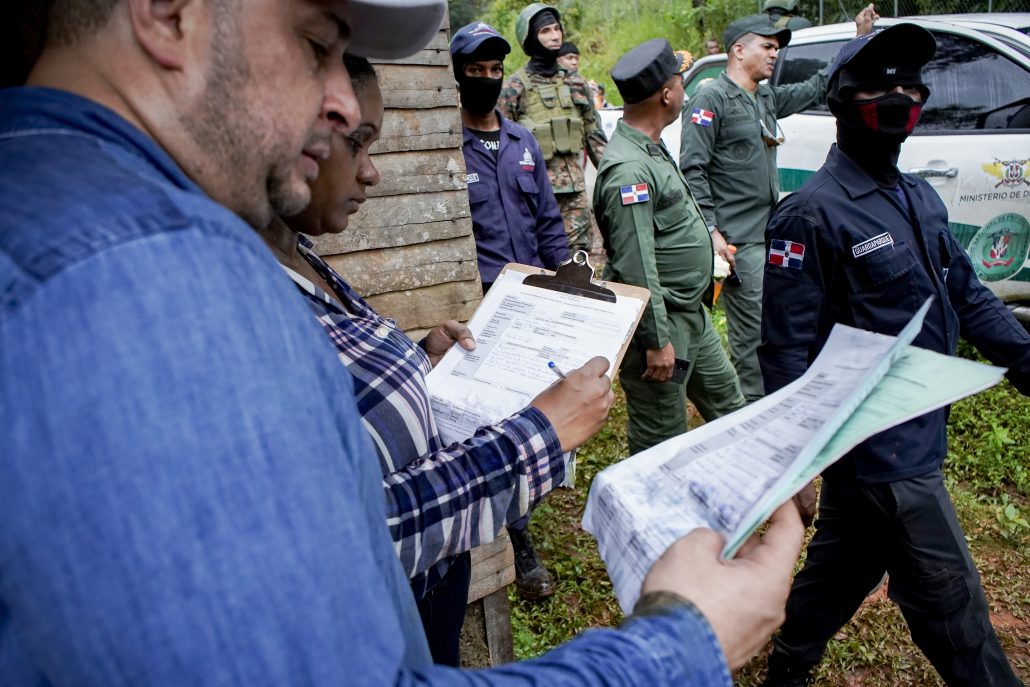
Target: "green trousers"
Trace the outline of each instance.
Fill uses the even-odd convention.
[[[677,357],[689,360],[691,364],[685,384],[657,383],[642,380],[641,375],[646,365],[646,350],[636,339],[632,342],[620,368],[620,381],[627,397],[628,420],[628,439],[630,454],[634,454],[687,431],[687,398],[695,405],[706,421],[712,420],[742,407],[746,404],[733,368],[730,364],[706,309],[702,308],[696,312],[668,312],[670,336]]]
[[[741,391],[749,403],[764,397],[764,385],[756,350],[761,340],[762,300],[762,288],[766,258],[765,245],[759,243],[737,244],[735,271],[741,280],[739,285],[723,284],[720,302],[726,314],[728,343],[730,358],[739,378]]]

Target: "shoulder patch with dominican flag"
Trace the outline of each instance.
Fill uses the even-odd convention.
[[[649,189],[647,183],[639,183],[620,187],[621,201],[623,205],[627,205],[649,201]]]
[[[715,116],[714,112],[706,110],[702,108],[693,108],[690,119],[691,123],[703,126],[711,126]]]
[[[770,244],[769,258],[768,261],[771,265],[796,269],[802,269],[805,250],[805,245],[800,243],[782,240],[772,240]]]

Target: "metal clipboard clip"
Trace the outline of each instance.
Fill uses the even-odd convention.
[[[614,303],[617,299],[615,292],[593,282],[594,267],[590,264],[586,251],[579,250],[574,253],[572,257],[558,266],[554,275],[547,275],[539,274],[527,276],[523,281],[525,285],[556,291],[586,298]]]

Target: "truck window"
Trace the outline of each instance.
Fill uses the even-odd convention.
[[[819,71],[825,69],[833,59],[845,41],[840,40],[827,42],[796,45],[789,45],[779,53],[777,70],[773,77],[773,82],[778,85],[802,82],[808,79]],[[830,114],[824,100],[806,112],[812,113],[817,112]]]
[[[999,129],[1022,128],[1025,117],[1016,117],[1022,109],[1020,105],[1030,98],[1030,71],[989,47],[974,40],[953,34],[937,33],[938,50],[935,56],[924,70],[924,78],[930,90],[930,96],[915,133],[936,133],[982,129]]]

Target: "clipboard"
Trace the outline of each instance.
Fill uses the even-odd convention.
[[[506,265],[468,323],[476,338],[478,348],[468,352],[455,345],[425,378],[437,426],[444,443],[460,442],[474,435],[478,428],[496,423],[527,406],[536,395],[558,381],[553,365],[579,366],[595,355],[602,355],[613,364],[608,373],[614,378],[651,296],[648,289],[592,279],[593,269],[585,252],[580,250],[554,272],[537,267],[514,263]],[[566,479],[561,486],[572,486],[575,478],[574,451],[566,455]]]
[[[647,288],[593,279],[594,270],[585,251],[579,250],[574,253],[570,259],[560,264],[556,271],[517,263],[508,263],[501,271],[501,275],[509,271],[522,273],[528,275],[523,281],[525,285],[559,292],[583,298],[613,303],[621,296],[639,302],[636,312],[635,319],[624,340],[609,372],[613,378],[620,366],[650,298],[650,292]]]

